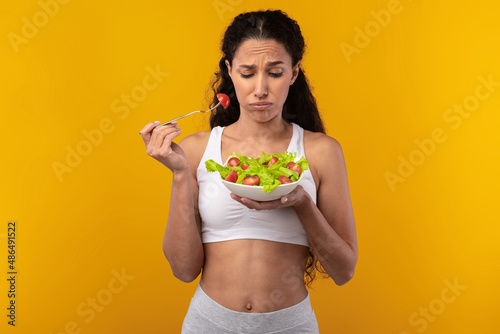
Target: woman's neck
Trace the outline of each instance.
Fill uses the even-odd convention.
[[[246,140],[254,140],[260,142],[272,142],[281,139],[286,138],[290,130],[290,125],[280,116],[266,122],[258,122],[243,115],[240,115],[240,119],[231,125],[232,129],[232,135],[235,137],[239,137]]]

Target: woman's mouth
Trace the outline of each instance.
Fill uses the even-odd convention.
[[[250,106],[252,109],[261,110],[267,109],[273,104],[269,102],[257,102],[255,103],[251,103]]]

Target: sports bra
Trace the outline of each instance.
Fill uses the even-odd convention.
[[[203,243],[207,243],[241,239],[258,239],[302,245],[310,247],[307,235],[294,209],[290,207],[271,210],[258,210],[250,209],[230,197],[230,191],[223,185],[219,172],[206,172],[205,161],[211,159],[223,165],[221,153],[221,137],[225,127],[216,126],[212,129],[206,149],[197,169],[197,176],[199,188],[198,206],[201,219],[201,234]],[[303,141],[304,129],[293,122],[293,133],[287,152],[297,152],[296,160],[305,155]],[[316,185],[309,169],[304,172],[301,184],[316,204]]]

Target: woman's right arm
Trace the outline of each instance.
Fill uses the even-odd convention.
[[[180,130],[175,123],[156,128],[157,123],[148,123],[141,132],[147,149],[148,154],[169,168],[173,172],[173,177],[168,220],[163,242],[163,250],[175,277],[185,282],[190,282],[197,278],[204,264],[204,253],[201,238],[201,223],[197,207],[198,187],[196,179],[196,169],[201,158],[199,154],[202,145],[198,144],[199,136],[194,135],[184,138],[179,145],[171,141],[180,134]]]

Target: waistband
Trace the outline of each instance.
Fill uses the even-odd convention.
[[[225,328],[230,331],[248,333],[269,333],[273,332],[286,333],[288,329],[292,329],[308,321],[311,317],[315,317],[310,301],[309,292],[306,298],[297,304],[284,309],[265,313],[248,313],[231,310],[221,305],[209,297],[202,289],[199,284],[191,302],[191,307],[195,308],[201,315],[220,326]]]

